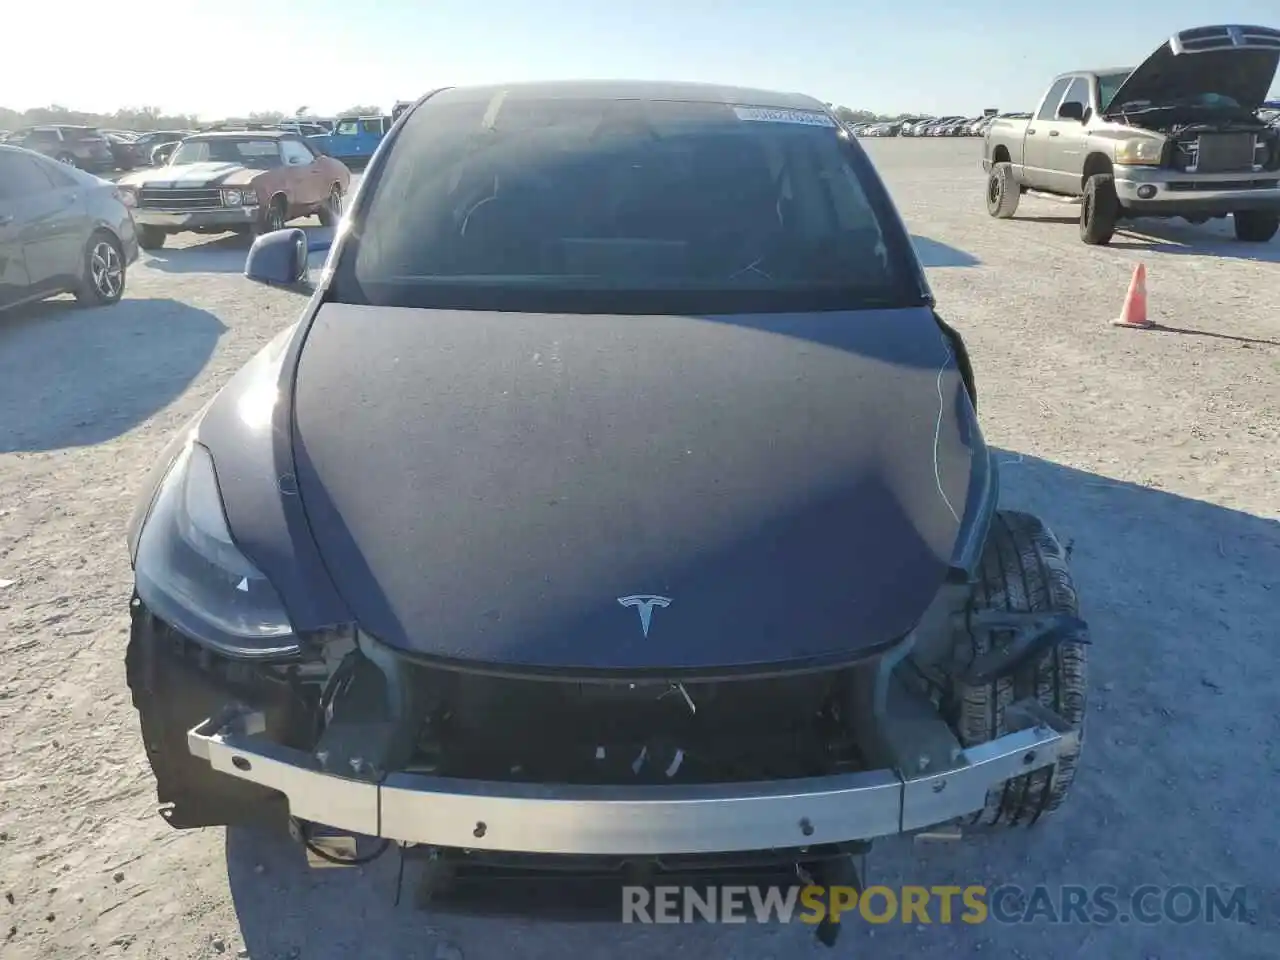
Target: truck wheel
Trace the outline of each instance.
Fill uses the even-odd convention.
[[[1233,214],[1234,228],[1237,239],[1246,242],[1256,242],[1261,243],[1270,241],[1280,229],[1280,215],[1263,211],[1240,211]]]
[[[149,225],[137,225],[136,232],[139,245],[143,250],[157,250],[163,248],[167,236],[165,232]]]
[[[953,680],[943,692],[941,707],[964,747],[986,743],[1008,732],[1003,711],[1015,701],[1031,697],[1058,714],[1080,735],[1074,751],[1059,756],[1057,764],[1005,782],[988,793],[985,808],[972,816],[971,824],[1016,826],[1033,824],[1044,814],[1062,805],[1073,780],[1083,739],[1086,712],[1087,636],[1076,634],[1011,675],[977,687]],[[999,511],[993,519],[971,601],[970,613],[984,609],[1078,615],[1077,595],[1063,546],[1038,517],[1019,512]],[[957,634],[956,663],[964,665],[1003,642],[1002,631],[967,629]]]
[[[1080,226],[1080,236],[1083,242],[1090,245],[1105,245],[1110,243],[1121,211],[1114,185],[1114,177],[1110,174],[1094,174],[1086,181],[1081,203]]]
[[[1006,219],[1011,218],[1017,210],[1021,193],[1020,189],[1013,177],[1011,164],[1006,161],[994,164],[988,179],[986,203],[989,215],[995,218]]]

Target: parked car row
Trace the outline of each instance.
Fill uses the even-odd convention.
[[[84,304],[112,304],[123,296],[126,268],[139,257],[139,249],[156,250],[174,233],[240,233],[250,237],[281,230],[293,219],[315,215],[323,226],[335,226],[341,217],[351,181],[350,169],[315,146],[315,138],[287,128],[251,129],[222,124],[221,129],[184,135],[163,165],[126,172],[113,184],[94,174],[112,166],[112,147],[135,144],[119,131],[97,131],[91,140],[82,137],[28,138],[0,144],[0,310],[70,291]]]
[[[850,124],[851,132],[860,137],[894,137],[899,136],[922,137],[983,137],[990,125],[998,118],[1015,119],[1028,119],[1031,114],[1015,113],[1006,113],[997,115],[974,117],[949,116],[945,117],[906,117],[891,121],[875,121]]]
[[[0,141],[33,150],[61,163],[97,174],[164,166],[180,142],[187,138],[202,133],[228,129],[250,129],[284,131],[308,138],[314,148],[349,163],[367,161],[395,120],[390,116],[328,118],[310,118],[268,123],[232,120],[202,126],[198,129],[150,131],[144,132],[100,128],[84,125],[62,124],[33,125],[10,133],[0,131]]]

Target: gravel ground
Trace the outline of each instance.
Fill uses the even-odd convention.
[[[1250,905],[1244,922],[1129,924],[923,924],[849,925],[833,955],[1066,958],[1280,957],[1280,834],[1274,800],[1280,757],[1273,675],[1280,604],[1280,317],[1280,240],[1261,247],[1227,242],[1221,226],[1158,226],[1096,250],[1078,242],[1071,206],[1027,199],[1015,222],[992,221],[983,212],[977,141],[869,141],[914,234],[946,316],[964,332],[973,355],[987,437],[1001,452],[1004,505],[1034,509],[1070,542],[1085,612],[1094,630],[1089,738],[1069,806],[1036,828],[928,846],[897,840],[878,846],[869,863],[871,882],[893,884],[1204,885],[1247,885]],[[770,958],[825,955],[807,928],[576,926],[453,918],[393,904],[394,857],[362,871],[309,871],[286,839],[240,831],[172,832],[153,812],[153,788],[123,678],[129,572],[122,532],[135,487],[165,438],[299,310],[296,297],[251,287],[239,276],[244,248],[214,240],[146,257],[130,274],[129,298],[119,307],[86,312],[58,302],[0,322],[0,886],[0,955],[10,958],[425,958],[698,957]],[[1136,263],[1148,264],[1151,314],[1164,328],[1145,332],[1110,327]]]

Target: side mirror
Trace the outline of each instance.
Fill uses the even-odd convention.
[[[297,227],[267,233],[255,239],[246,260],[244,275],[250,280],[268,285],[295,288],[305,287],[308,279],[308,245],[305,232]]]
[[[297,227],[267,233],[256,238],[247,256],[244,275],[250,280],[272,286],[289,288],[308,295],[313,291],[309,279],[308,254],[327,250],[332,244],[333,230],[315,231],[312,235]]]
[[[1058,119],[1080,121],[1084,119],[1084,105],[1077,101],[1068,101],[1063,103],[1059,106],[1056,114]]]

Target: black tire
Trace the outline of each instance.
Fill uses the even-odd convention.
[[[161,249],[165,244],[167,237],[166,232],[150,225],[137,225],[135,229],[140,248],[148,251]]]
[[[1088,245],[1107,245],[1112,240],[1121,211],[1112,173],[1091,175],[1086,182],[1082,198],[1079,229],[1081,240]]]
[[[1021,195],[1021,191],[1013,176],[1011,163],[1001,162],[994,164],[988,178],[986,202],[989,215],[995,218],[1004,219],[1012,218],[1017,209]]]
[[[1087,703],[1087,636],[1076,635],[1011,676],[980,686],[952,683],[943,695],[942,709],[964,747],[986,743],[1006,733],[1004,710],[1012,702],[1031,697],[1055,712],[1079,733],[1078,746],[1052,766],[1008,781],[988,793],[985,808],[969,818],[972,825],[1029,826],[1062,805],[1073,780],[1083,742]],[[1078,600],[1063,546],[1039,518],[1021,512],[1001,511],[995,515],[982,559],[979,580],[974,589],[971,608],[1078,615]],[[957,663],[966,664],[1003,640],[999,632],[966,629],[957,637]]]
[[[261,217],[255,226],[253,232],[254,237],[284,229],[287,222],[287,203],[283,197],[278,196],[273,198],[263,211]]]
[[[1238,211],[1233,214],[1234,228],[1237,239],[1244,242],[1264,243],[1270,241],[1280,229],[1280,215],[1264,211]]]
[[[92,235],[85,247],[82,278],[74,293],[78,302],[85,306],[101,306],[115,304],[123,297],[126,281],[126,266],[120,242],[112,235],[101,231]]]
[[[318,209],[317,214],[320,224],[326,227],[332,227],[337,225],[342,218],[344,196],[340,184],[335,183],[332,187],[329,197],[325,203]]]

